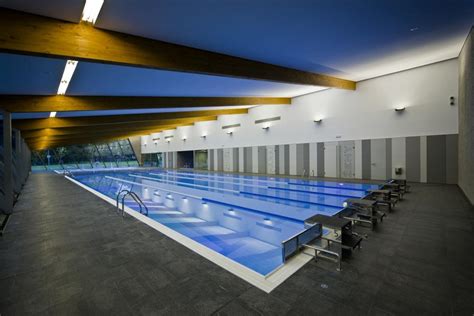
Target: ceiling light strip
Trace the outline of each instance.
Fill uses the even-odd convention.
[[[68,87],[69,83],[71,80],[75,70],[78,63],[78,61],[72,60],[67,60],[66,64],[60,83],[57,93],[59,95],[63,95],[65,94]]]
[[[95,24],[101,9],[104,2],[104,0],[86,0],[82,15],[82,20],[90,23]]]

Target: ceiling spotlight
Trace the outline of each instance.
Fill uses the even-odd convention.
[[[396,112],[401,112],[405,111],[406,108],[404,106],[400,106],[396,108],[395,109]]]
[[[157,145],[158,141],[156,140],[155,139],[154,144]]]
[[[171,139],[169,138],[165,140],[169,143],[171,142]]]
[[[269,130],[270,126],[268,125],[266,125],[262,127],[262,129],[267,130]]]
[[[182,141],[186,141],[187,138],[186,137],[182,137]]]
[[[322,122],[322,118],[317,118],[319,119],[314,119],[314,122],[318,124],[320,124]]]
[[[207,135],[206,134],[204,134],[200,136],[202,137],[200,138],[206,139]]]
[[[232,135],[234,133],[232,132],[234,131],[231,130],[227,131],[228,136],[229,135]]]

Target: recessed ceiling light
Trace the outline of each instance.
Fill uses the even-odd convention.
[[[95,24],[102,6],[104,2],[104,0],[86,0],[82,15],[82,20],[90,23]]]
[[[64,95],[66,92],[67,88],[76,68],[78,62],[74,60],[67,60],[66,64],[60,83],[57,93],[59,95]]]

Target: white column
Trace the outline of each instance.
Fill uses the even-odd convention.
[[[311,176],[317,176],[317,143],[310,143],[309,146],[309,173],[307,173]]]
[[[276,166],[275,147],[277,146],[266,146],[267,156],[267,162],[266,160],[267,166],[267,174],[275,174],[276,172]]]
[[[296,144],[290,144],[289,149],[289,169],[290,175],[297,175],[297,164]]]
[[[13,181],[12,170],[13,166],[12,159],[12,132],[11,113],[3,110],[3,155],[4,161],[3,178],[4,202],[4,213],[11,214],[13,209]]]
[[[218,149],[214,149],[214,171],[218,171]]]

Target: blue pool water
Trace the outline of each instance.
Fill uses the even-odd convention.
[[[304,230],[304,220],[316,214],[333,215],[337,213],[343,208],[342,204],[348,198],[363,197],[369,189],[377,189],[378,185],[290,179],[203,172],[151,170],[136,169],[119,171],[83,172],[74,174],[76,180],[93,189],[109,197],[115,199],[120,190],[127,189],[137,193],[148,207],[150,218],[265,276],[283,263],[281,242]],[[125,202],[131,208],[138,211],[138,205],[130,199]]]

